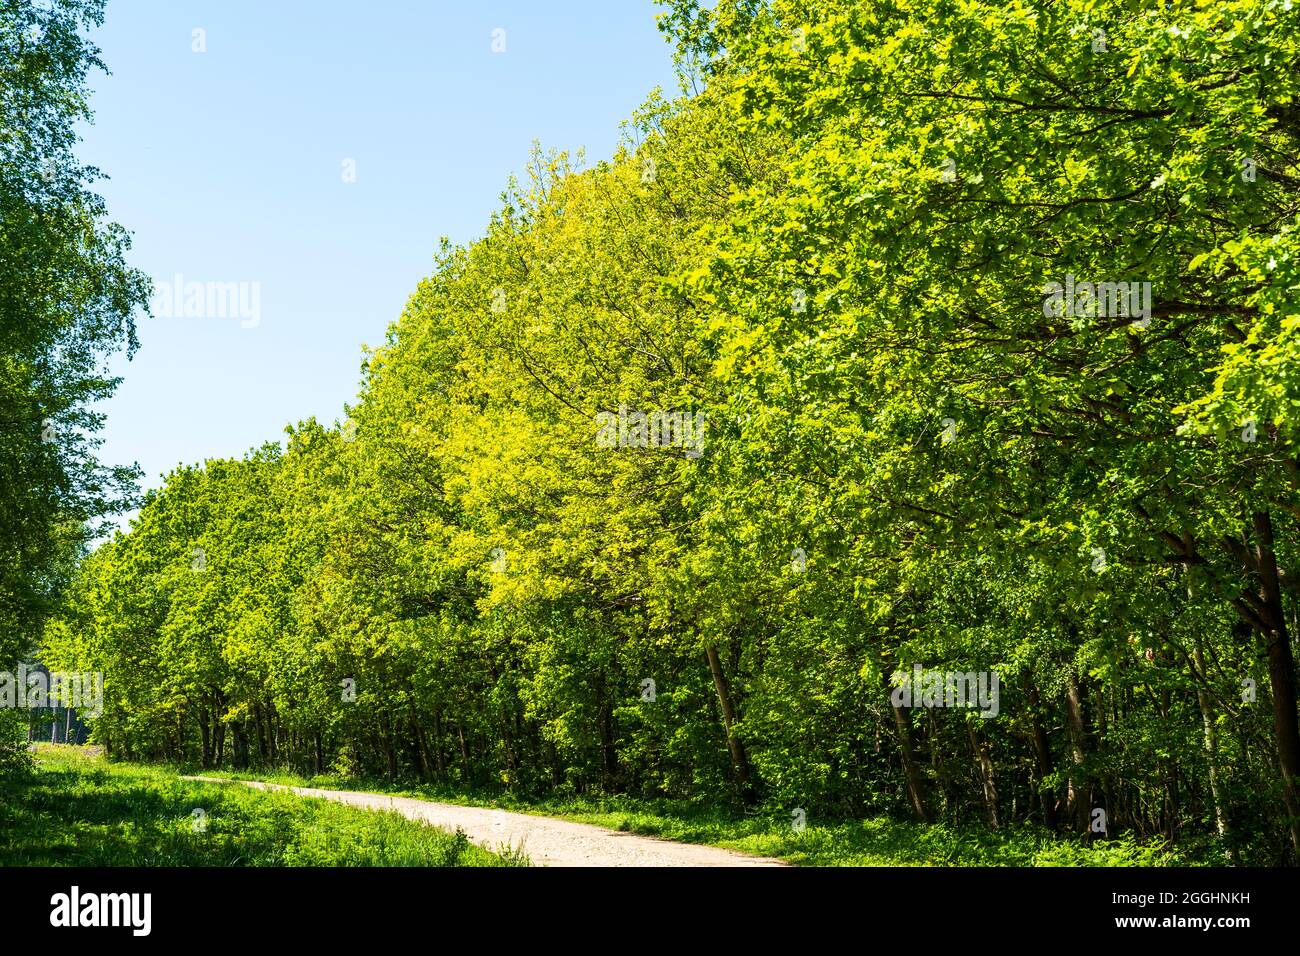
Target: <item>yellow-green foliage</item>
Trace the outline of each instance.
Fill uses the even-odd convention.
[[[69,669],[103,669],[108,701],[94,733],[125,757],[429,779],[536,794],[609,792],[798,807],[832,818],[911,813],[955,827],[1036,823],[1128,854],[1170,839],[1207,858],[1278,862],[1300,844],[1300,794],[1283,776],[1300,776],[1290,635],[1298,592],[1294,246],[1300,45],[1294,14],[1281,2],[1026,2],[722,0],[711,10],[678,0],[664,22],[699,93],[674,101],[651,96],[617,155],[593,166],[540,150],[478,242],[444,248],[382,345],[367,351],[361,396],[338,425],[299,422],[282,448],[175,471],[132,528],[84,561],[65,615],[48,630],[47,658]],[[999,674],[1002,699],[995,720],[952,709],[892,710],[890,677],[912,667]],[[602,447],[598,416],[626,409],[701,414],[704,447]],[[1053,311],[1051,282],[1150,283],[1149,315]]]

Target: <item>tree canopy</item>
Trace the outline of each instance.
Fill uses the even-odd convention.
[[[120,510],[134,492],[135,469],[101,467],[94,457],[102,417],[92,405],[110,394],[117,383],[104,366],[110,353],[135,350],[134,313],[148,301],[148,280],[125,263],[130,240],[122,228],[108,220],[103,201],[90,189],[99,172],[77,162],[75,123],[92,118],[87,103],[87,76],[103,67],[96,48],[83,37],[86,29],[102,21],[102,0],[59,0],[41,5],[5,0],[0,3],[0,488],[0,669],[8,668],[18,656],[31,650],[71,571],[80,545],[100,532],[99,520]]]
[[[616,155],[589,168],[565,154],[537,152],[479,241],[443,248],[381,347],[366,352],[361,396],[340,423],[299,422],[285,444],[174,471],[131,527],[83,561],[66,611],[46,632],[51,661],[106,673],[107,704],[94,732],[123,755],[448,779],[530,790],[614,791],[768,803],[826,814],[885,812],[1045,827],[1097,839],[1126,832],[1180,842],[1229,859],[1276,863],[1300,851],[1300,746],[1292,643],[1300,578],[1297,341],[1300,33],[1289,0],[1166,3],[787,0],[677,0],[662,19],[690,93],[646,100]],[[899,675],[914,669],[997,676],[997,712],[898,703]]]

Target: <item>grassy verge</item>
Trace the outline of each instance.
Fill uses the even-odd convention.
[[[1224,861],[1198,860],[1158,842],[1142,844],[1129,837],[1087,844],[1026,825],[994,831],[982,827],[927,825],[881,817],[862,820],[807,820],[803,832],[794,831],[789,811],[767,808],[746,815],[730,809],[678,801],[643,799],[620,796],[525,799],[509,793],[489,793],[439,785],[396,786],[388,782],[326,776],[304,777],[285,772],[255,774],[189,769],[185,772],[290,785],[383,793],[461,805],[489,807],[547,816],[562,817],[613,829],[679,841],[711,845],[812,866],[1191,866]]]
[[[171,769],[110,763],[77,749],[42,745],[35,775],[0,781],[0,866],[481,866],[527,865],[527,860],[511,853],[499,855],[471,844],[462,831],[453,834],[395,815],[278,793],[180,780]]]

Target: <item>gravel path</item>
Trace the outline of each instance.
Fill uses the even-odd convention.
[[[214,783],[240,783],[263,790],[287,790],[305,797],[326,799],[369,809],[395,811],[409,818],[452,831],[461,827],[472,841],[493,850],[505,844],[522,849],[536,866],[784,866],[781,860],[753,856],[715,847],[673,842],[560,819],[483,808],[452,805],[404,797],[370,793],[317,789],[189,775],[183,779]]]

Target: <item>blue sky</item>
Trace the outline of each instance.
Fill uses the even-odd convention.
[[[95,124],[85,129],[79,157],[112,178],[97,184],[113,218],[133,233],[132,263],[157,281],[258,283],[260,312],[255,328],[235,317],[157,317],[140,321],[141,348],[133,361],[113,363],[124,383],[103,409],[108,415],[101,461],[142,465],[147,488],[178,464],[240,454],[264,441],[282,439],[285,424],[313,416],[330,423],[357,394],[362,344],[378,344],[420,279],[429,273],[440,235],[462,243],[481,235],[510,174],[523,170],[535,139],[545,148],[586,149],[589,163],[612,153],[620,124],[656,85],[675,93],[670,46],[655,29],[653,0],[517,0],[506,2],[285,0],[109,0],[105,26],[93,34],[111,74],[92,77]],[[493,53],[494,30],[504,30],[505,53]],[[356,182],[344,182],[344,160],[355,160]],[[200,28],[207,52],[192,51]]]

